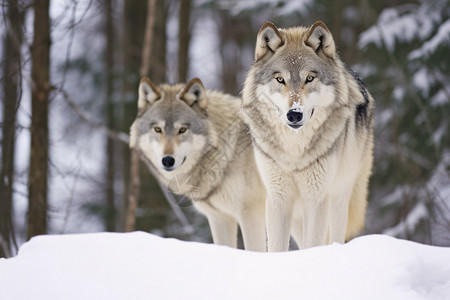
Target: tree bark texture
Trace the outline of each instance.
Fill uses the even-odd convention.
[[[151,48],[151,56],[150,52],[146,55],[150,57],[150,65],[147,74],[153,82],[158,84],[166,82],[167,78],[166,55],[166,47],[167,37],[166,30],[168,15],[169,7],[166,1],[155,1],[154,20],[154,25],[152,41]]]
[[[106,38],[105,57],[106,84],[105,89],[106,118],[108,128],[115,129],[115,107],[113,99],[114,85],[114,57],[115,41],[114,36],[115,32],[114,28],[113,15],[114,0],[107,0],[105,3],[105,34]],[[115,153],[116,143],[112,138],[107,137],[106,153],[107,157],[106,173],[106,200],[105,223],[106,231],[110,231],[112,232],[116,230],[115,188],[114,190],[115,174]]]
[[[47,233],[47,190],[48,156],[48,115],[50,84],[49,80],[50,56],[50,48],[51,42],[50,33],[49,0],[35,0],[34,5],[34,34],[33,43],[31,51],[32,67],[31,71],[32,85],[32,102],[31,141],[29,175],[29,201],[27,239],[34,236]]]
[[[179,22],[179,36],[178,59],[178,82],[182,83],[187,81],[188,72],[189,64],[189,51],[190,35],[190,29],[191,0],[180,1]]]
[[[239,78],[237,75],[242,73],[248,67],[243,65],[242,52],[246,44],[250,42],[254,43],[253,32],[249,31],[249,28],[252,28],[251,19],[240,16],[233,18],[225,14],[220,14],[220,22],[219,33],[220,43],[220,52],[222,63],[222,70],[220,76],[222,79],[222,87],[225,92],[237,95],[241,91],[242,87],[243,78]],[[251,44],[249,46],[253,49],[255,45]],[[239,32],[238,36],[235,32]]]
[[[0,257],[6,257],[11,256],[13,246],[17,249],[17,245],[15,241],[14,229],[12,217],[13,211],[12,207],[13,201],[14,165],[14,160],[16,125],[16,114],[20,101],[21,94],[20,90],[21,78],[20,73],[21,55],[20,50],[23,36],[22,25],[24,12],[19,10],[17,0],[8,0],[8,11],[5,19],[7,27],[4,40],[4,44],[3,85],[3,97],[2,146],[2,158],[0,174]]]
[[[123,84],[122,88],[123,100],[123,113],[122,122],[124,131],[128,131],[137,113],[137,90],[141,65],[143,43],[146,25],[147,2],[139,0],[128,0],[124,3],[123,42]],[[134,171],[131,171],[133,163],[132,152],[131,153],[127,144],[123,149],[124,197],[124,210],[125,212],[123,221],[124,231],[132,231],[135,227],[135,220],[130,221],[130,210],[135,211],[133,199],[130,208],[130,195],[132,192],[132,181],[137,179],[133,177]]]
[[[131,151],[130,168],[130,184],[127,209],[125,223],[125,231],[131,231],[135,230],[136,216],[136,212],[138,204],[140,181],[139,172],[139,155],[135,151]],[[153,37],[154,23],[154,16],[156,0],[148,0],[146,27],[144,37],[144,41],[142,49],[142,62],[140,72],[141,77],[147,75],[149,70],[151,54],[151,49]]]

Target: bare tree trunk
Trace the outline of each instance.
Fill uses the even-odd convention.
[[[142,57],[142,63],[140,71],[140,76],[147,76],[149,71],[150,65],[150,61],[152,52],[154,24],[155,24],[155,16],[154,18],[155,13],[156,1],[154,0],[148,0],[146,27],[144,36],[144,40],[141,57]]]
[[[179,35],[178,58],[178,82],[186,82],[188,73],[189,63],[189,53],[190,31],[190,24],[191,0],[180,1],[179,22]]]
[[[128,205],[125,222],[125,231],[131,231],[135,230],[136,212],[138,204],[139,188],[140,184],[139,177],[139,155],[134,151],[131,152],[130,171],[130,183]],[[154,22],[155,0],[148,0],[146,27],[142,54],[142,63],[140,71],[140,76],[147,76],[150,66],[151,50],[153,35]]]
[[[130,156],[131,154],[130,167],[130,185],[129,190],[127,210],[125,216],[125,226],[124,230],[127,232],[135,231],[136,217],[136,212],[138,205],[139,189],[140,185],[139,170],[139,156],[136,151],[131,151]]]
[[[231,18],[228,14],[220,14],[220,25],[219,29],[220,49],[222,64],[222,70],[220,76],[222,79],[222,89],[228,93],[237,94],[240,92],[242,83],[237,75],[245,69],[242,58],[242,52],[246,44],[250,40],[246,33],[248,34],[248,28],[252,28],[250,18],[240,17]],[[240,39],[236,37],[236,32],[239,32]]]
[[[145,32],[146,20],[147,2],[139,0],[128,0],[124,2],[123,41],[123,65],[122,76],[123,80],[122,93],[122,127],[122,131],[128,131],[137,113],[137,84],[139,81],[139,74],[141,65],[143,42]],[[135,219],[132,225],[129,225],[128,217],[130,209],[134,211],[137,209],[130,207],[130,197],[131,179],[130,174],[132,162],[131,163],[132,156],[128,146],[123,146],[122,157],[123,161],[124,203],[123,230],[130,231],[130,226],[134,226]]]
[[[130,79],[139,67],[137,60],[138,55],[135,50],[136,45],[141,45],[139,38],[142,40],[143,34],[141,29],[143,25],[143,20],[145,16],[142,16],[142,4],[146,3],[143,1],[138,2],[134,0],[128,0],[123,3],[123,17],[122,40],[121,44],[123,48],[122,51],[122,69],[121,74],[122,84],[120,113],[121,125],[121,130],[125,132],[129,130],[129,127],[136,115],[136,105],[131,105],[136,102],[135,97],[130,95],[135,95],[132,90],[137,88]],[[123,214],[121,215],[122,229],[125,230],[129,200],[130,176],[129,177],[130,165],[130,153],[129,144],[122,146],[121,152],[123,184],[124,193],[123,200]],[[139,78],[135,78],[135,83]]]
[[[19,93],[21,80],[20,71],[21,58],[20,49],[22,42],[22,32],[23,12],[19,10],[17,0],[8,0],[8,13],[6,19],[7,29],[4,40],[4,46],[3,93],[3,115],[2,138],[2,160],[0,174],[0,257],[7,257],[12,255],[12,245],[17,251],[17,245],[15,239],[12,212],[12,202],[14,175],[14,160],[15,142],[16,114],[19,104],[21,95]]]
[[[150,65],[147,74],[151,78],[153,82],[160,83],[166,82],[167,78],[166,53],[167,53],[166,48],[167,36],[166,31],[169,6],[166,1],[155,1],[154,18],[154,26],[152,42],[151,49],[151,54]]]
[[[113,0],[107,0],[105,3],[105,34],[106,38],[105,57],[106,81],[106,93],[105,97],[107,120],[107,124],[108,128],[115,129],[115,114],[113,97],[114,85],[114,52],[115,46],[114,34],[113,11]],[[106,175],[107,180],[106,195],[106,204],[105,223],[107,231],[116,231],[115,221],[116,212],[115,205],[115,191],[114,187],[115,175],[115,141],[109,137],[107,139],[106,152],[107,156]]]
[[[50,0],[34,0],[34,37],[31,51],[32,67],[31,73],[32,83],[32,109],[31,132],[31,144],[29,174],[29,205],[28,218],[27,239],[37,235],[47,233],[47,186],[48,154],[48,112],[50,85],[49,78],[50,56],[50,47],[51,43],[50,32],[49,4]]]

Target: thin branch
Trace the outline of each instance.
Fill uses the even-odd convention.
[[[435,69],[431,69],[433,70],[430,70],[431,75],[434,77],[435,81],[441,85],[443,91],[446,95],[447,99],[450,99],[450,90],[448,89],[448,85],[445,84],[445,82],[446,78],[441,78],[442,75],[439,71],[439,76]]]
[[[76,188],[78,183],[79,177],[80,177],[81,167],[80,167],[75,174],[75,176],[73,186],[70,190],[70,194],[68,203],[66,209],[65,213],[64,218],[63,224],[60,233],[62,234],[65,232],[68,222],[70,215],[70,209],[72,205]]]
[[[71,55],[72,47],[75,35],[75,26],[76,12],[78,3],[79,2],[75,1],[72,10],[72,17],[71,19],[69,28],[70,28],[69,38],[69,42],[67,46],[65,60],[64,67],[61,78],[61,82],[59,88],[59,90],[63,90],[66,80],[67,73],[69,68],[69,62]],[[55,97],[57,94],[56,92]]]
[[[72,109],[76,113],[85,121],[92,126],[98,129],[105,131],[107,135],[111,138],[119,141],[124,143],[128,145],[129,143],[129,137],[126,133],[120,132],[116,132],[107,127],[106,125],[99,121],[94,119],[91,115],[72,101],[69,96],[65,90],[60,90],[61,94],[62,94],[65,101]]]
[[[181,223],[186,234],[190,235],[194,233],[194,228],[190,223],[185,215],[179,206],[175,204],[177,202],[176,201],[172,193],[169,192],[167,187],[158,181],[158,183],[160,186],[171,207],[175,215]]]

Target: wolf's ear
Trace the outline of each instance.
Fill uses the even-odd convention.
[[[336,59],[336,50],[334,40],[330,31],[324,23],[320,21],[316,21],[311,27],[305,36],[305,44],[310,47],[320,56],[324,55],[329,58]]]
[[[198,78],[193,78],[188,82],[180,93],[179,98],[183,100],[190,106],[192,106],[196,101],[201,108],[206,108],[207,102],[206,91],[201,80]]]
[[[152,104],[161,97],[161,93],[159,88],[154,84],[150,81],[150,79],[146,77],[142,77],[140,81],[139,88],[138,109],[141,110],[145,108],[147,106]]]
[[[267,21],[263,25],[259,31],[257,37],[256,47],[255,52],[255,61],[257,61],[263,57],[268,53],[273,53],[280,47],[284,44],[284,39],[281,33],[272,22]]]

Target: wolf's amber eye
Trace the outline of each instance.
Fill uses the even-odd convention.
[[[280,84],[285,84],[285,81],[283,77],[277,76],[276,78],[277,82],[282,83]]]
[[[182,134],[186,132],[187,131],[187,127],[181,127],[179,130],[179,134]]]
[[[162,131],[160,127],[154,127],[154,131],[157,133],[162,133]]]
[[[306,83],[311,82],[313,81],[315,77],[310,75],[306,77]]]

